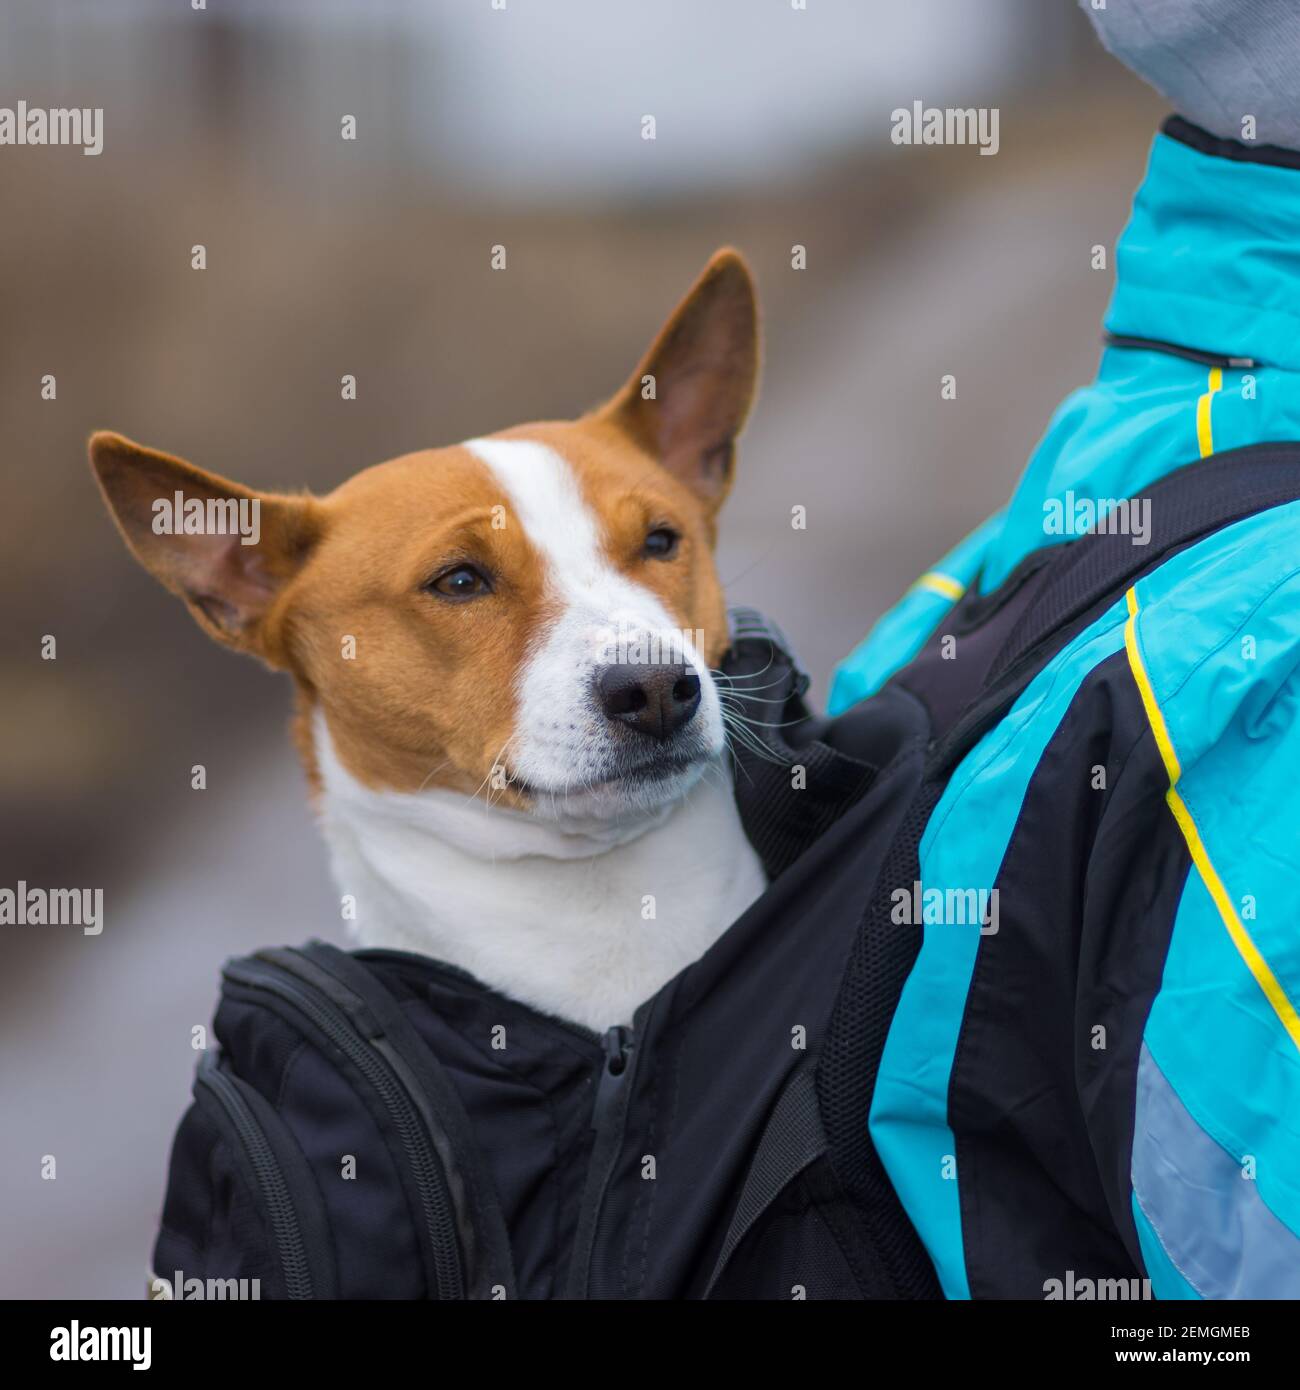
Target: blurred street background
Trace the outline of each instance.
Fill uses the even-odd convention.
[[[256,486],[328,490],[366,464],[525,421],[576,414],[615,389],[714,248],[735,243],[755,267],[765,316],[765,381],[742,446],[719,562],[732,600],[762,607],[789,632],[823,699],[830,669],[917,575],[1005,499],[1057,401],[1093,373],[1111,273],[1090,268],[1092,245],[1113,247],[1163,108],[1101,51],[1073,0],[750,0],[359,0],[207,0],[10,0],[0,11],[0,105],[104,107],[104,150],[0,147],[0,886],[102,886],[106,928],[4,927],[0,1009],[0,1296],[142,1296],[172,1132],[189,1095],[192,1026],[210,1021],[222,958],[260,945],[342,935],[335,895],[288,737],[289,683],[217,648],[129,557],[100,503],[84,458],[88,432],[108,427]],[[889,112],[913,104],[999,107],[1001,151],[891,145]],[[508,271],[490,270],[492,245],[507,247]],[[357,400],[340,400],[342,374],[356,375]],[[191,791],[190,767],[202,763],[209,789]],[[791,531],[793,505],[807,507],[808,530]],[[940,400],[940,377],[952,373],[958,399]],[[356,116],[357,140],[339,138],[343,116]],[[206,246],[207,270],[190,269],[194,245]],[[807,247],[807,269],[791,269],[793,245]]]

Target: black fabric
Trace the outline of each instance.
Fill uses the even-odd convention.
[[[712,1276],[768,1120],[789,1077],[821,1049],[827,1024],[879,865],[915,792],[923,752],[924,728],[917,710],[915,734],[849,812],[809,848],[702,958],[670,982],[634,1019],[637,1059],[627,1084],[630,1092],[623,1134],[600,1208],[588,1296],[611,1298],[699,1298]],[[657,1158],[654,1180],[642,1178],[646,1155]],[[864,1250],[863,1260],[874,1267],[874,1253]]]
[[[422,1205],[421,1163],[411,1146],[412,1140],[356,1058],[340,1047],[344,1014],[335,1033],[271,990],[278,983],[327,1008],[326,997],[262,956],[228,963],[224,975],[224,994],[214,1023],[224,1062],[264,1096],[298,1141],[322,1194],[339,1259],[340,1293],[342,1297],[461,1297],[465,1291],[463,1253],[453,1234],[459,1213],[445,1213],[439,1233]],[[375,1041],[384,1038],[376,1022],[358,1011],[351,1021],[350,1040],[356,1050],[372,1049],[380,1067]],[[289,1059],[277,1072],[266,1066],[271,1055]],[[437,1148],[431,1135],[420,1135],[426,1152]],[[287,1048],[276,1039],[294,1038],[297,1045]],[[430,1167],[439,1161],[426,1153],[423,1162]],[[383,1064],[396,1086],[394,1067]]]
[[[1133,1148],[1138,1064],[1146,1022],[1161,983],[1173,927],[1191,866],[1189,850],[1167,803],[1168,777],[1149,729],[1139,737],[1113,786],[1090,848],[1088,863],[1089,891],[1077,909],[1081,917],[1076,996],[1075,1076],[1079,1106],[1095,1158],[1110,1217],[1134,1265],[1142,1261],[1131,1206],[1130,1156]],[[1104,1028],[1105,1047],[1094,1046],[1093,1028]],[[1133,725],[1132,696],[1126,694],[1128,729]]]
[[[374,971],[441,1063],[460,1096],[511,1240],[519,1298],[554,1299],[564,1292],[585,1170],[592,1144],[590,1121],[595,1077],[603,1061],[600,1041],[588,1031],[547,1017],[485,989],[470,977],[414,955],[391,951],[363,951],[356,958]]]
[[[482,1297],[497,1287],[514,1297],[515,1281],[511,1251],[501,1214],[500,1198],[484,1166],[469,1117],[442,1059],[440,1047],[429,1047],[398,1002],[391,986],[359,960],[321,943],[313,943],[301,951],[260,953],[326,993],[369,1038],[414,1104],[413,1122],[430,1136],[434,1160],[446,1185],[454,1230],[439,1231],[437,1239],[456,1242],[466,1297]]]
[[[855,1225],[852,1211],[824,1160],[816,1161],[782,1189],[728,1259],[709,1295],[711,1301],[768,1300],[796,1301],[817,1300],[858,1301],[879,1296],[872,1291],[869,1273],[862,1268],[864,1233]]]
[[[866,1232],[873,1263],[872,1297],[915,1299],[939,1297],[940,1290],[933,1267],[890,1182],[868,1134],[868,1116],[884,1045],[899,997],[922,941],[919,925],[898,925],[891,920],[892,892],[900,886],[911,887],[920,877],[918,844],[941,790],[934,784],[921,787],[906,810],[883,864],[842,980],[817,1071],[817,1090],[829,1141],[830,1163]]]
[[[1300,170],[1300,151],[1268,144],[1246,143],[1214,135],[1180,116],[1172,115],[1163,122],[1162,130],[1164,134],[1202,153],[1239,162],[1253,163]]]
[[[762,1134],[733,1215],[705,1296],[710,1296],[738,1248],[798,1176],[825,1153],[828,1145],[811,1069],[803,1067],[795,1071],[783,1091]]]
[[[783,634],[752,610],[738,609],[731,613],[732,643],[720,683],[729,718],[745,720],[743,733],[733,737],[732,752],[742,825],[769,878],[776,878],[868,791],[877,774],[877,762],[887,760],[896,749],[901,731],[874,710],[870,718],[850,717],[837,728],[829,721],[814,721],[803,699],[808,681],[790,655]]]
[[[224,1115],[210,1102],[197,1098],[180,1125],[172,1145],[167,1192],[153,1262],[153,1275],[170,1283],[177,1276],[206,1276],[211,1269],[223,1279],[256,1281],[259,1296],[282,1299],[291,1297],[258,1187],[239,1142]],[[184,1296],[182,1286],[172,1296]]]
[[[173,1145],[169,1186],[155,1256],[155,1275],[170,1282],[194,1275],[249,1282],[244,1297],[327,1299],[337,1296],[337,1274],[324,1203],[309,1166],[290,1129],[271,1105],[211,1052],[201,1059],[195,1084],[195,1101],[180,1127]],[[184,1297],[183,1288],[174,1288],[173,1297]]]
[[[1046,1279],[1066,1279],[1065,1255],[1077,1278],[1140,1278],[1135,1245],[1126,1244],[1127,1170],[1137,1056],[1189,862],[1185,844],[1163,800],[1168,781],[1123,650],[1093,669],[1082,685],[1034,771],[994,886],[998,894],[998,930],[981,938],[954,1062],[948,1112],[955,1135],[968,1278],[972,1297],[1042,1298]],[[1103,1155],[1122,1172],[1104,1182],[1097,1162]],[[1081,1085],[1093,1096],[1085,1107]]]
[[[1049,552],[1038,552],[1028,557],[991,596],[972,585],[938,626],[911,662],[891,679],[890,686],[905,689],[925,706],[933,739],[941,739],[968,708],[974,695],[986,687],[988,674],[1006,645],[1008,638],[1058,571]]]

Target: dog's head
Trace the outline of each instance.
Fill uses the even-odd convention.
[[[362,471],[324,498],[259,493],[109,433],[96,434],[89,445],[94,472],[131,550],[214,638],[295,676],[305,708],[325,725],[338,762],[367,788],[408,792],[437,787],[479,795],[549,818],[591,820],[664,805],[682,795],[724,748],[722,702],[710,672],[727,646],[725,606],[713,559],[717,513],[732,483],[735,442],[754,395],[758,354],[755,294],[742,258],[724,250],[714,256],[620,391],[607,404],[576,420],[520,426],[464,444],[407,455]]]

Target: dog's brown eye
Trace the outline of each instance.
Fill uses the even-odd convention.
[[[445,572],[428,583],[425,587],[443,597],[458,600],[471,599],[490,592],[492,587],[486,577],[475,567],[468,565],[459,565]]]
[[[646,537],[643,547],[643,554],[648,557],[663,559],[668,558],[676,551],[679,540],[678,533],[667,527],[659,527],[650,531]]]

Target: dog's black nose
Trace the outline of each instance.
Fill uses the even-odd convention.
[[[687,664],[623,664],[606,665],[596,672],[596,686],[604,713],[612,720],[658,740],[666,739],[686,725],[698,710],[701,694],[699,678]]]

